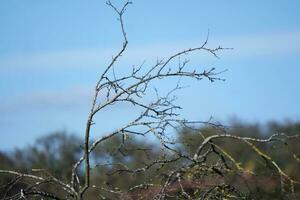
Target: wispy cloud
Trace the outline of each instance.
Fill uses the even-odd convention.
[[[102,62],[104,58],[111,56],[111,52],[105,50],[97,49],[92,49],[88,50],[69,50],[49,52],[33,53],[24,54],[20,55],[11,55],[0,58],[0,63],[1,69],[28,69],[41,70],[49,68],[55,69],[60,68],[73,68],[94,67],[98,64]]]
[[[56,110],[54,111],[67,109],[70,110],[83,110],[88,111],[91,102],[94,94],[94,86],[76,86],[67,89],[59,90],[51,90],[47,89],[40,91],[34,91],[27,93],[20,94],[15,96],[10,96],[4,97],[0,99],[0,112],[4,118],[6,114],[16,114],[20,112],[36,111],[40,111]],[[126,105],[121,103],[116,106],[115,105],[116,109],[123,109],[128,107]],[[105,94],[99,93],[99,100],[101,101],[106,98]]]
[[[235,58],[240,58],[238,56],[245,57],[268,56],[277,56],[296,55],[300,55],[300,30],[295,30],[291,31],[284,31],[264,33],[253,35],[249,35],[239,36],[232,38],[224,38],[224,44],[234,47],[235,51]]]
[[[101,66],[109,62],[111,57],[118,49],[118,47],[114,47],[110,49],[97,49],[75,50],[69,50],[44,53],[38,53],[18,55],[13,55],[4,57],[0,57],[0,70],[24,70],[32,69],[34,70],[72,68],[93,68]],[[221,38],[216,38],[210,37],[209,46],[212,47],[219,45],[226,47],[232,47],[236,50],[226,54],[226,58],[230,58],[239,59],[247,57],[253,58],[259,56],[285,56],[291,54],[300,54],[300,30],[294,30],[290,31],[282,31],[265,33]],[[162,58],[185,48],[198,46],[201,44],[201,40],[197,41],[191,40],[193,41],[182,42],[178,42],[170,44],[154,44],[131,46],[130,45],[128,50],[123,57],[126,62],[133,64],[137,64],[145,59],[149,60],[151,59]]]
[[[48,90],[32,92],[12,97],[10,97],[1,100],[0,111],[2,113],[12,113],[22,111],[22,110],[41,109],[55,108],[60,109],[72,107],[82,106],[86,106],[91,101],[92,93],[92,87],[77,86],[72,88],[58,91],[50,91]]]

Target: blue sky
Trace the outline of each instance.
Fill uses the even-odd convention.
[[[178,103],[183,107],[182,116],[195,120],[205,120],[212,116],[217,120],[224,121],[233,116],[252,122],[265,122],[271,120],[300,120],[300,110],[298,106],[300,99],[299,87],[300,83],[300,14],[298,10],[300,4],[299,0],[280,1],[274,0],[240,1],[236,0],[228,1],[215,0],[211,1],[198,0],[176,1],[167,0],[139,1],[135,0],[124,17],[130,46],[117,67],[120,73],[125,72],[133,65],[146,61],[146,65],[151,65],[156,59],[166,57],[179,50],[200,45],[205,39],[208,29],[210,30],[209,46],[213,47],[219,45],[235,49],[220,53],[220,60],[203,53],[190,55],[191,65],[203,68],[215,67],[219,70],[229,69],[222,75],[227,81],[212,84],[207,81],[196,83],[187,81],[189,87],[178,93]],[[94,85],[99,74],[120,46],[121,37],[116,16],[101,0],[47,0],[43,1],[29,0],[1,0],[0,6],[0,150],[24,146],[33,142],[35,138],[57,130],[64,130],[82,135]],[[113,128],[126,121],[131,112],[130,108],[121,105],[98,116],[99,126],[94,132],[95,137]],[[121,1],[115,1],[119,6]]]

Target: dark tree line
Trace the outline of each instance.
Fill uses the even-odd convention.
[[[181,188],[193,199],[200,198],[205,194],[204,199],[216,199],[221,198],[234,199],[233,196],[240,199],[281,199],[297,198],[300,189],[297,182],[294,186],[294,195],[288,180],[284,180],[284,192],[281,187],[281,177],[270,163],[246,145],[230,140],[221,140],[215,143],[218,147],[213,150],[216,155],[207,158],[209,165],[194,166],[183,174],[181,178],[181,186],[175,180],[165,189],[170,199],[186,198]],[[92,191],[86,199],[96,199],[107,192],[107,196],[113,199],[152,199],[159,191],[159,184],[168,178],[168,173],[186,162],[179,160],[168,163],[165,155],[153,141],[146,142],[134,137],[129,137],[124,141],[124,137],[116,137],[98,147],[91,156],[91,161],[96,164],[91,177],[92,184],[100,188],[112,189],[120,192],[113,194],[106,190],[98,191]],[[44,177],[54,176],[66,181],[71,177],[72,171],[69,166],[73,164],[79,159],[82,148],[82,138],[62,132],[58,132],[40,138],[32,145],[22,149],[16,149],[10,152],[0,152],[1,169],[18,171],[26,174],[30,173]],[[256,146],[266,154],[270,155],[287,175],[295,180],[299,180],[300,158],[299,139],[281,142],[274,141],[270,143]],[[300,123],[283,123],[271,122],[263,127],[257,124],[236,123],[231,124],[228,134],[243,137],[269,137],[274,133],[285,133],[290,136],[300,132]],[[198,142],[202,140],[199,131],[207,137],[223,131],[217,127],[203,126],[196,130],[182,128],[178,133],[177,149],[187,155],[191,154],[198,148]],[[12,178],[8,176],[1,176],[1,198],[8,198],[27,186],[27,184],[20,181],[11,187]],[[157,162],[159,159],[164,160],[145,174],[141,173],[132,174],[129,169],[139,169],[146,166],[150,169],[153,162]],[[49,183],[41,188],[49,193],[54,192],[57,196],[64,195],[64,191],[59,191]],[[127,191],[132,187],[148,182],[151,177],[153,185],[145,186]],[[219,155],[224,151],[231,155],[235,162]],[[236,171],[235,163],[238,163],[242,171]],[[219,159],[224,159],[224,166],[219,165]],[[172,160],[173,155],[170,154],[168,159]]]

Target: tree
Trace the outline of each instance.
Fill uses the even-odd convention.
[[[177,111],[181,108],[176,105],[174,93],[182,88],[180,84],[180,79],[189,78],[199,81],[205,79],[211,82],[224,80],[219,76],[224,73],[213,68],[207,69],[191,69],[188,60],[177,59],[191,53],[205,51],[216,57],[219,51],[226,49],[220,46],[215,48],[207,48],[208,38],[199,46],[180,51],[165,59],[157,60],[155,64],[147,67],[143,65],[133,67],[127,75],[118,76],[116,67],[117,62],[126,51],[128,42],[123,19],[126,9],[132,2],[127,2],[119,9],[108,0],[107,4],[118,16],[123,42],[122,47],[112,59],[98,79],[96,85],[84,136],[83,154],[73,166],[65,166],[72,168],[70,180],[65,180],[60,173],[58,177],[49,173],[36,174],[20,172],[9,170],[0,170],[0,174],[8,174],[14,176],[4,187],[12,187],[18,182],[24,183],[16,193],[8,197],[8,199],[44,198],[53,199],[74,199],[78,200],[99,198],[106,199],[170,199],[175,198],[192,199],[246,198],[248,194],[233,184],[227,184],[226,178],[235,179],[238,175],[243,178],[245,174],[254,174],[254,172],[244,169],[236,159],[221,146],[218,141],[229,140],[236,141],[247,147],[265,160],[280,177],[282,190],[286,189],[286,180],[291,191],[294,195],[294,185],[299,183],[285,173],[275,161],[256,145],[275,141],[284,142],[298,138],[298,136],[289,136],[285,134],[275,134],[266,139],[229,134],[226,127],[213,123],[209,120],[204,122],[198,121],[190,121],[181,118]],[[92,127],[95,123],[95,116],[106,108],[119,103],[126,103],[130,106],[139,108],[140,114],[125,125],[91,142]],[[172,90],[161,96],[158,89],[154,89],[155,98],[147,103],[144,99],[151,91],[156,82],[171,78],[179,80]],[[169,134],[177,131],[182,127],[189,130],[196,130],[198,136],[194,142],[195,148],[187,152],[185,142]],[[159,147],[142,142],[135,143],[142,138],[151,138],[159,143]],[[210,134],[202,134],[198,127],[203,124],[209,127]],[[199,183],[203,178],[216,179],[210,184],[204,186]],[[118,185],[118,179],[131,179],[128,185]],[[140,163],[131,164],[130,160],[139,158]],[[67,154],[72,153],[73,149],[76,156],[77,148],[73,148]],[[108,173],[109,179],[102,178]],[[102,177],[100,184],[97,175]],[[54,157],[52,162],[57,162]],[[46,186],[51,185],[51,190]]]

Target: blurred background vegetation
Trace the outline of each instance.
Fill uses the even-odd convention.
[[[227,185],[231,185],[233,188],[222,188],[222,190],[232,190],[237,189],[247,195],[251,199],[274,199],[287,198],[291,194],[289,182],[284,187],[286,193],[282,192],[280,186],[280,177],[274,168],[265,160],[259,156],[250,148],[246,145],[238,141],[224,139],[214,142],[232,156],[235,160],[246,171],[250,171],[255,172],[255,175],[246,174],[242,175],[232,174],[225,174],[209,173],[214,168],[208,169],[202,169],[199,166],[191,169],[186,173],[184,183],[195,195],[223,182]],[[147,173],[137,173],[133,175],[126,172],[127,168],[123,168],[124,172],[116,172],[115,169],[122,169],[123,164],[134,169],[141,167],[148,163],[166,156],[161,153],[158,145],[150,141],[145,141],[138,138],[130,138],[114,137],[114,138],[100,145],[92,155],[93,168],[92,173],[92,184],[104,188],[117,187],[122,191],[126,190],[132,186],[150,181],[159,183],[164,177],[165,172],[169,172],[176,167],[176,163],[166,164],[161,165],[155,168],[151,168]],[[83,139],[65,132],[55,132],[37,139],[34,144],[21,149],[5,152],[0,152],[0,161],[2,169],[15,170],[26,173],[33,173],[44,177],[51,176],[57,177],[67,182],[71,176],[72,165],[80,158],[82,150]],[[267,144],[257,144],[257,147],[273,158],[284,171],[288,175],[296,180],[300,180],[299,170],[300,168],[300,152],[299,139],[287,141],[281,143],[274,142]],[[300,133],[300,122],[291,122],[287,121],[283,123],[273,121],[266,124],[247,124],[236,120],[231,122],[228,133],[233,135],[259,137],[265,138],[275,133],[285,133],[289,135]],[[194,131],[190,129],[182,128],[178,133],[178,149],[188,154],[194,152],[197,147],[203,140],[198,131]],[[0,176],[1,185],[0,194],[1,199],[9,196],[22,188],[26,187],[26,183],[19,182],[13,187],[8,187],[6,184],[13,180],[12,177],[4,176]],[[142,199],[148,199],[156,189],[154,185],[142,191],[133,191],[130,195],[133,200],[136,193],[143,194]],[[216,129],[209,126],[204,126],[199,129],[203,135],[208,136],[212,134],[216,134],[221,129]],[[43,188],[48,191],[55,190],[58,195],[64,191],[59,191],[53,186],[47,185]],[[89,194],[91,199],[100,194],[96,189]],[[295,195],[299,195],[299,185],[295,184]],[[180,190],[175,184],[171,192],[175,193]],[[213,157],[212,160],[207,162],[213,162]],[[124,142],[127,143],[125,147]]]

